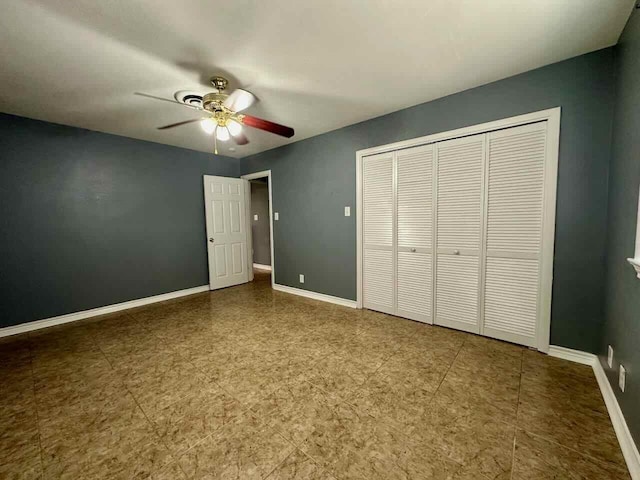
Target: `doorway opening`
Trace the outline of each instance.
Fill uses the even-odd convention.
[[[248,226],[247,231],[250,236],[248,258],[251,271],[250,280],[258,282],[270,281],[272,288],[275,282],[275,265],[273,235],[273,219],[271,170],[241,176],[250,183],[247,194],[247,212]]]

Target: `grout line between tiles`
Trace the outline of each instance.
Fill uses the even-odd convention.
[[[520,366],[520,371],[517,403],[516,407],[515,428],[513,444],[512,460],[511,467],[511,472],[510,479],[513,480],[514,473],[515,459],[516,449],[518,422],[518,417],[520,409],[520,398],[522,387],[522,379],[524,363],[524,349],[521,353]]]
[[[38,442],[40,461],[41,476],[44,478],[45,463],[44,460],[44,453],[42,445],[42,435],[36,390],[36,380],[34,368],[34,361],[33,342],[31,334],[27,333],[27,338],[29,346],[29,358],[31,375],[33,394],[33,400],[36,417],[36,426],[38,430]]]
[[[558,443],[558,442],[547,437],[530,431],[520,427],[516,427],[516,430],[519,430],[544,441],[553,444],[577,454],[582,457],[584,457],[596,463],[604,465],[609,465],[626,473],[628,473],[628,469],[626,464],[620,464],[612,462],[607,461],[593,456],[586,453],[565,445]]]

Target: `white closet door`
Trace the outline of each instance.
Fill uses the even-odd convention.
[[[546,153],[546,122],[543,122],[494,132],[487,134],[488,176],[487,232],[486,249],[484,319],[484,335],[530,346],[536,346],[536,331],[539,313],[540,269],[542,237],[544,188],[544,172]]]
[[[479,284],[480,256],[483,234],[483,198],[485,143],[485,134],[443,142],[436,144],[437,184],[437,207],[436,222],[437,240],[436,273],[436,302],[435,323],[441,325],[476,333],[480,332]]]
[[[395,314],[395,281],[394,236],[393,228],[394,218],[394,171],[393,153],[386,153],[363,158],[363,297],[363,304],[365,308]]]
[[[433,273],[433,180],[434,145],[429,145],[398,151],[396,155],[397,185],[397,202],[396,207],[397,219],[397,314],[410,319],[432,323]]]

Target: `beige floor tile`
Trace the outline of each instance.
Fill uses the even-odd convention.
[[[186,452],[177,460],[188,478],[199,479],[254,479],[264,478],[276,468],[294,449],[293,445],[264,422],[252,415],[247,414],[227,425]]]
[[[558,400],[543,390],[538,389],[533,385],[528,385],[523,377],[523,388],[520,395],[517,424],[520,428],[564,446],[584,453],[593,457],[619,465],[624,465],[624,460],[608,414],[565,401],[563,394]]]
[[[258,272],[254,283],[152,305],[0,340],[0,478],[16,479],[252,479],[489,480],[568,478],[629,478],[592,369],[499,341],[366,310],[355,310],[270,290],[270,276]]]
[[[530,434],[520,429],[517,434],[513,471],[513,480],[548,480],[564,478],[569,479],[587,479],[630,480],[630,476],[626,470],[610,463],[597,460]]]
[[[309,457],[299,450],[296,450],[288,456],[283,463],[282,463],[268,476],[268,480],[334,480],[336,479],[319,466]]]
[[[431,406],[421,418],[417,419],[410,436],[423,447],[432,448],[453,461],[466,466],[489,478],[505,478],[511,470],[515,426],[500,420],[493,413],[452,402],[447,397],[441,396],[437,393]]]
[[[154,423],[156,431],[172,453],[177,455],[192,447],[205,438],[232,421],[243,413],[246,408],[228,394],[218,387],[212,385],[203,387],[162,410],[151,414],[150,418]]]
[[[348,398],[351,393],[360,388],[374,371],[368,366],[359,364],[355,361],[336,354],[331,354],[314,364],[305,374],[306,380],[322,389],[343,399]]]
[[[0,478],[15,479],[38,479],[42,473],[37,416],[34,407],[28,408],[1,408],[0,413]]]
[[[396,378],[377,373],[368,379],[366,383],[352,395],[348,397],[348,401],[356,407],[366,412],[380,421],[386,423],[399,431],[409,434],[416,418],[420,418],[430,406],[433,395],[429,390],[425,390],[418,384],[408,382],[398,383]]]

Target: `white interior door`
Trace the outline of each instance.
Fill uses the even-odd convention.
[[[415,320],[432,323],[433,295],[433,185],[434,144],[397,151],[396,157],[397,191],[396,210],[397,242],[397,305],[396,313],[401,316]]]
[[[363,186],[363,304],[366,308],[391,314],[395,314],[395,271],[394,238],[394,153],[384,153],[363,158],[363,168],[362,172]]]
[[[249,282],[249,276],[247,256],[247,242],[246,201],[245,192],[248,188],[248,181],[240,179],[204,175],[204,189],[210,285],[211,290]]]
[[[535,346],[539,312],[544,196],[547,123],[543,122],[487,133],[488,189],[484,316],[483,334],[493,337],[529,346]]]
[[[485,152],[485,134],[442,142],[436,144],[437,184],[437,198],[436,229],[437,233],[436,278],[436,297],[435,320],[436,324],[480,334],[480,254],[482,249],[484,164]]]

